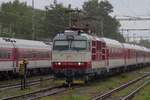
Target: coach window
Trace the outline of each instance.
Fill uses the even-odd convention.
[[[37,51],[36,54],[36,58],[40,58],[40,52]]]
[[[101,47],[101,42],[99,41],[97,41],[97,50],[100,51]]]
[[[38,52],[38,54],[39,54],[37,58],[42,58],[42,52]]]
[[[10,56],[10,52],[7,53],[7,57],[9,60]]]
[[[0,51],[0,58],[3,58],[3,53],[4,52]]]
[[[2,58],[2,51],[0,51],[0,58]]]
[[[48,52],[46,52],[44,53],[45,57],[43,58],[48,58],[49,55]]]
[[[96,55],[92,55],[92,60],[96,60]]]
[[[102,49],[102,60],[105,60],[105,49]]]
[[[96,46],[96,41],[92,41],[92,46]]]
[[[118,57],[119,59],[121,55],[120,50],[121,49],[116,49],[119,51],[117,53]]]
[[[105,60],[105,55],[102,55],[102,60]]]
[[[92,48],[92,53],[96,53],[96,48]]]
[[[37,58],[40,58],[38,59],[42,58],[42,53],[40,52],[36,53],[38,54]]]
[[[1,51],[0,54],[0,60],[2,58],[1,55]]]
[[[105,49],[102,49],[102,54],[105,54]]]
[[[105,47],[107,45],[104,43],[102,43],[102,47]]]
[[[9,59],[10,57],[10,52],[2,50],[1,52],[0,50],[0,58],[5,59]]]
[[[49,58],[50,56],[49,52],[46,52],[46,58]]]
[[[2,57],[3,59],[6,58],[6,52],[2,51]]]
[[[32,54],[33,59],[34,58],[38,57],[38,53],[34,51]]]
[[[46,58],[46,52],[42,52],[42,58]]]
[[[99,56],[99,60],[102,60],[102,56],[100,52]]]
[[[4,53],[5,52],[1,51],[1,58],[4,58]]]

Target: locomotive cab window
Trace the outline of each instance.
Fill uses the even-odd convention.
[[[83,40],[74,40],[76,41],[72,41],[71,44],[71,49],[74,50],[86,50],[87,46],[87,42]]]
[[[67,41],[63,40],[64,41],[60,40],[55,40],[54,42],[53,49],[56,50],[68,50],[69,48],[69,41],[65,40]]]
[[[53,50],[87,50],[87,41],[85,40],[56,40],[54,41]]]

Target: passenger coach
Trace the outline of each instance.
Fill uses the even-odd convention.
[[[51,69],[51,45],[48,45],[41,41],[24,40],[22,39],[4,38],[0,38],[0,77],[3,78],[5,76],[14,76],[12,75],[18,73],[19,69],[20,62],[21,64],[23,60],[23,59],[27,59],[29,63],[28,64],[28,70],[32,73],[40,73],[41,70],[45,71]]]

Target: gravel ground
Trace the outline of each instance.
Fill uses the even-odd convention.
[[[44,97],[41,99],[39,100],[90,100],[91,98],[92,97],[96,95],[101,94],[118,86],[119,86],[124,83],[136,78],[141,75],[142,75],[147,72],[150,72],[150,67],[146,67],[148,68],[144,68],[139,70],[134,71],[121,74],[117,76],[109,77],[110,78],[96,80],[87,85],[84,86],[79,88],[71,89],[65,92],[58,94],[57,94],[53,96]],[[147,95],[149,94],[144,92],[145,94],[143,95]],[[144,99],[146,100],[150,100],[150,99]],[[138,99],[141,100],[145,100],[143,99]],[[150,92],[149,93],[150,95]]]
[[[56,85],[58,85],[54,83],[53,80],[45,80],[40,83],[42,84],[38,84],[33,86],[26,87],[28,88],[24,90],[22,90],[19,88],[5,89],[7,90],[0,91],[0,99],[6,97],[8,97],[18,95],[24,94],[30,92],[44,88],[51,87]]]

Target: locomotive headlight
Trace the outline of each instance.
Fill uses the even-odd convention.
[[[82,62],[78,62],[79,67],[80,65],[84,65],[84,63]]]
[[[59,63],[58,61],[58,65],[61,65],[60,61]]]
[[[79,61],[78,63],[79,67],[81,64]]]

